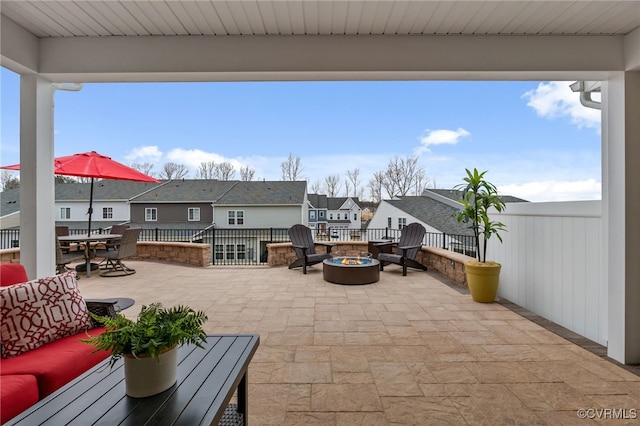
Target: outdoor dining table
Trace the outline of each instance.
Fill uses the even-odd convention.
[[[88,235],[84,234],[79,234],[77,235],[69,235],[57,237],[61,242],[76,243],[80,245],[84,245],[84,255],[86,263],[86,276],[91,277],[91,265],[90,246],[92,242],[100,242],[110,240],[116,240],[122,238],[122,234],[92,234]]]

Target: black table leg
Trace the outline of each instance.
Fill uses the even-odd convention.
[[[237,390],[237,406],[238,412],[243,415],[244,425],[248,425],[248,393],[247,378],[248,372],[245,372],[239,383]]]

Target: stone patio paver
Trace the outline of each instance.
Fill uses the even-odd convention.
[[[306,277],[301,271],[257,266],[200,268],[151,262],[127,261],[138,273],[122,278],[81,277],[79,288],[86,298],[132,297],[137,303],[123,313],[134,318],[142,305],[157,302],[170,306],[181,303],[206,311],[209,319],[205,327],[208,333],[258,333],[262,341],[249,369],[249,423],[256,425],[415,425],[577,424],[638,424],[639,419],[578,419],[577,409],[625,409],[627,415],[640,408],[640,377],[633,373],[564,339],[500,304],[477,304],[468,295],[444,283],[439,275],[412,270],[403,278],[399,268],[388,267],[378,283],[364,286],[342,286],[323,282],[321,266],[311,267]]]

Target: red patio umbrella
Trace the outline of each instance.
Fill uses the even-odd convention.
[[[128,166],[111,159],[110,157],[102,155],[94,151],[89,152],[60,157],[54,159],[54,174],[61,175],[91,178],[89,208],[88,235],[91,231],[92,209],[94,180],[95,178],[104,179],[125,180],[147,182],[161,182],[156,179]],[[1,169],[16,170],[20,170],[20,164],[0,167]]]

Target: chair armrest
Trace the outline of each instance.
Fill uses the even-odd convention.
[[[418,244],[420,245],[408,246],[403,246],[397,247],[397,251],[402,253],[402,257],[408,251],[412,249],[419,248],[423,247],[422,246],[422,244]]]
[[[330,253],[333,247],[337,245],[338,244],[327,242],[315,242],[316,245],[322,246],[326,248],[326,252],[329,253]]]
[[[315,242],[316,245],[319,245],[327,247],[333,247],[337,245],[338,244],[326,242]]]
[[[421,248],[422,246],[422,244],[417,244],[419,245],[407,246],[401,246],[397,248],[400,250],[407,250],[417,248]]]
[[[85,300],[86,305],[89,312],[97,316],[102,317],[108,317],[115,318],[117,315],[115,308],[117,301],[105,301],[89,300]],[[94,324],[94,328],[104,325],[92,316],[92,320]]]
[[[373,243],[373,246],[377,247],[390,246],[388,245],[394,246],[392,245],[397,245],[397,242],[387,241],[389,242],[381,242]]]

